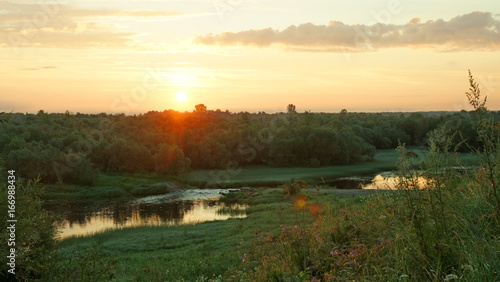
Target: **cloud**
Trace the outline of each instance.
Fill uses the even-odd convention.
[[[0,47],[32,47],[55,48],[71,48],[114,47],[128,46],[133,45],[132,37],[138,34],[131,32],[115,32],[112,25],[98,22],[103,19],[118,18],[151,19],[161,19],[183,15],[182,13],[169,11],[143,10],[129,10],[94,8],[61,5],[56,1],[47,1],[42,4],[24,4],[4,3],[0,9]]]
[[[73,19],[107,17],[168,17],[184,15],[184,13],[174,11],[154,10],[128,10],[105,8],[92,8],[76,6],[71,6],[59,4],[56,0],[51,1],[47,1],[42,4],[33,4],[3,3],[0,12],[3,12],[0,23],[13,22],[19,22],[20,19],[24,17],[30,19],[37,17],[40,14],[45,14],[49,16],[57,14],[58,20],[65,19],[63,20]]]
[[[46,69],[54,69],[59,67],[53,66],[43,66],[41,67],[34,67],[26,68],[22,68],[19,70],[26,71],[32,71]]]
[[[338,21],[331,21],[326,25],[317,25],[310,23],[302,24],[298,26],[293,25],[281,31],[272,28],[202,35],[195,38],[195,43],[206,45],[213,45],[228,46],[235,45],[252,46],[264,48],[275,44],[279,44],[292,51],[331,52],[358,52],[375,51],[380,49],[404,47],[415,48],[432,48],[441,51],[458,51],[471,50],[496,51],[500,46],[500,19],[490,13],[477,11],[455,17],[447,21],[440,19],[422,22],[420,18],[413,18],[408,23],[401,25],[378,23],[371,25],[356,24],[348,25]]]

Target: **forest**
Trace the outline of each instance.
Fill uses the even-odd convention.
[[[208,110],[203,104],[196,105],[194,112],[163,111],[131,116],[102,114],[51,114],[40,111],[36,114],[0,113],[0,167],[10,175],[8,185],[0,184],[2,195],[15,190],[16,216],[23,219],[16,223],[16,266],[17,276],[7,276],[7,264],[3,264],[0,274],[7,281],[151,281],[480,281],[496,281],[500,272],[500,193],[498,189],[500,150],[500,111],[488,111],[477,84],[469,74],[471,87],[466,95],[475,111],[403,113],[325,113],[297,112],[295,105],[289,104],[286,113],[234,113]],[[371,159],[390,148],[396,148],[397,185],[394,190],[374,190],[370,195],[341,198],[337,187],[291,179],[277,187],[248,187],[221,197],[219,201],[227,205],[226,212],[234,212],[232,204],[244,204],[246,217],[187,225],[146,225],[106,230],[88,236],[57,239],[60,215],[45,211],[45,184],[58,183],[72,191],[72,184],[78,184],[77,190],[97,191],[79,185],[91,185],[100,175],[112,173],[121,186],[146,175],[161,176],[161,182],[170,176],[203,169],[228,169],[241,165],[260,165],[267,168],[278,167],[292,171],[300,167],[321,167],[342,171],[347,166],[370,166]],[[98,202],[89,194],[76,194],[79,201]],[[9,201],[1,199],[0,211],[6,215]],[[475,156],[473,165],[462,163],[464,155]],[[10,235],[3,228],[0,238],[6,242]],[[2,256],[7,257],[8,249],[2,247]],[[411,148],[419,148],[419,156]]]
[[[45,183],[60,183],[84,185],[92,185],[98,172],[139,173],[152,173],[175,175],[194,169],[224,169],[240,165],[266,165],[276,167],[314,167],[360,163],[372,159],[376,149],[396,148],[399,142],[411,146],[425,146],[428,133],[443,125],[450,131],[458,133],[454,135],[454,144],[460,152],[468,151],[470,147],[479,148],[481,144],[471,126],[475,112],[369,113],[351,113],[343,110],[339,113],[313,113],[309,111],[298,113],[294,105],[290,104],[286,113],[231,113],[227,111],[209,110],[202,104],[198,104],[192,112],[180,112],[169,110],[129,116],[117,114],[48,113],[41,110],[36,114],[9,113],[4,115],[10,122],[0,125],[0,152],[5,166],[18,171],[24,177],[29,179],[39,177]],[[500,120],[500,112],[490,112],[494,120]]]

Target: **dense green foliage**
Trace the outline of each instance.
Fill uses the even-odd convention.
[[[444,128],[439,128],[430,134],[429,152],[422,163],[414,166],[403,145],[397,148],[400,153],[398,190],[391,193],[380,193],[361,200],[361,204],[339,206],[332,205],[320,206],[315,198],[308,195],[295,197],[294,210],[307,215],[301,223],[293,225],[283,221],[279,233],[269,232],[255,239],[254,243],[240,258],[241,262],[239,266],[225,273],[224,280],[268,281],[272,280],[325,281],[387,281],[392,280],[415,281],[497,281],[500,274],[500,206],[496,197],[495,180],[500,178],[499,166],[489,167],[487,157],[494,163],[500,163],[500,148],[499,131],[489,122],[479,128],[488,132],[492,142],[490,155],[484,157],[480,167],[467,172],[454,170],[453,167],[460,164],[453,149],[453,136]],[[488,152],[485,148],[481,154]]]
[[[11,238],[11,232],[6,228],[12,224],[2,220],[2,230],[0,234],[0,239],[3,244],[0,250],[0,254],[4,263],[0,264],[0,280],[5,281],[14,281],[13,277],[20,281],[28,281],[38,279],[44,277],[52,271],[56,247],[55,235],[57,234],[56,217],[50,214],[42,208],[42,204],[41,197],[44,191],[38,180],[26,182],[16,178],[14,183],[15,189],[14,199],[15,213],[15,245],[7,246],[8,239]],[[11,203],[7,196],[8,194],[5,174],[1,173],[3,179],[5,179],[0,186],[0,212],[3,218],[7,217],[7,210],[11,208]],[[15,248],[15,276],[7,272],[10,268],[5,258],[10,255],[10,248]],[[13,175],[18,175],[14,171]]]
[[[203,108],[190,113],[181,113],[173,111],[151,112],[136,116],[98,114],[94,115],[80,114],[50,114],[40,111],[36,114],[4,114],[11,122],[0,124],[0,151],[7,168],[18,170],[21,175],[27,178],[40,177],[45,184],[59,182],[84,185],[91,185],[95,183],[97,172],[146,173],[156,173],[174,175],[193,169],[229,169],[244,165],[268,165],[281,167],[302,166],[314,167],[358,163],[373,159],[375,149],[395,148],[399,141],[411,145],[423,145],[426,141],[426,134],[444,123],[452,131],[460,132],[455,137],[454,142],[459,144],[464,138],[470,146],[480,147],[481,141],[474,133],[471,124],[476,113],[463,112],[452,114],[421,113],[405,114],[370,114],[342,112],[338,114],[295,112],[271,114],[260,113],[256,114],[212,111]],[[463,144],[459,149],[463,151],[470,149]]]
[[[440,116],[413,114],[408,116],[372,114],[324,114],[298,113],[292,104],[286,114],[234,114],[208,111],[203,105],[197,105],[194,113],[152,112],[141,116],[48,114],[41,111],[36,115],[0,114],[0,149],[7,168],[16,170],[16,216],[20,219],[16,224],[16,280],[69,281],[153,281],[176,280],[201,281],[213,280],[236,281],[365,281],[401,280],[406,281],[497,281],[500,274],[500,134],[499,113],[488,113],[478,87],[470,74],[471,89],[466,95],[475,112],[463,112]],[[243,164],[262,164],[278,166],[317,166],[354,163],[372,159],[375,148],[389,148],[397,145],[399,177],[398,190],[345,200],[341,200],[321,186],[308,187],[306,181],[296,180],[284,185],[283,190],[251,189],[224,197],[222,202],[249,204],[246,218],[184,226],[148,226],[110,231],[83,238],[70,238],[56,243],[56,219],[42,209],[41,200],[44,190],[38,181],[18,180],[18,174],[27,177],[41,176],[46,182],[61,182],[51,187],[71,190],[73,186],[63,185],[61,181],[80,184],[107,183],[111,186],[90,187],[86,190],[75,189],[82,198],[95,193],[108,197],[168,192],[169,185],[147,180],[122,177],[123,187],[117,188],[111,172],[140,172],[164,174],[179,174],[191,168],[221,168],[228,174]],[[461,151],[475,152],[480,165],[464,170],[457,153]],[[423,157],[408,151],[402,142],[413,145],[427,144],[428,151]],[[0,182],[0,213],[7,214],[6,183]],[[5,222],[0,238],[5,243],[10,235]],[[15,278],[6,275],[7,265],[0,266],[2,280]],[[7,257],[9,250],[2,248],[1,256]],[[96,175],[105,176],[105,180],[96,180]]]
[[[226,272],[226,279],[238,280],[320,280],[330,281],[363,280],[385,281],[390,280],[431,281],[496,281],[500,275],[500,201],[498,187],[500,155],[500,127],[487,112],[478,87],[469,72],[470,91],[466,94],[475,111],[472,127],[482,145],[474,149],[481,159],[480,166],[468,171],[453,169],[461,166],[456,153],[461,144],[455,144],[455,136],[445,124],[429,133],[429,152],[422,163],[413,165],[414,154],[408,153],[403,145],[397,146],[400,156],[398,190],[389,194],[380,194],[366,199],[363,205],[346,207],[336,211],[328,207],[327,212],[320,214],[314,204],[307,204],[307,197],[298,196],[295,201],[295,208],[305,213],[307,208],[311,214],[317,217],[313,223],[308,223],[304,220],[301,226],[281,225],[280,234],[269,233],[258,238],[254,245],[241,258],[242,264],[235,270]]]

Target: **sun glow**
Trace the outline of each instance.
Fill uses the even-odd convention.
[[[177,101],[181,103],[186,101],[187,97],[187,96],[184,92],[180,91],[182,92],[178,92],[176,96]]]

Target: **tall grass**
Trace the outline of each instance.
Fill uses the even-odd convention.
[[[498,126],[487,119],[485,103],[480,101],[479,89],[470,75],[471,93],[468,97],[478,114],[476,129],[484,147],[475,151],[481,161],[479,168],[466,172],[458,172],[452,167],[461,166],[460,159],[456,153],[456,147],[451,146],[454,136],[442,126],[429,134],[429,148],[423,161],[414,165],[412,156],[402,144],[398,148],[398,190],[393,193],[380,193],[353,201],[343,202],[344,207],[327,205],[320,208],[321,213],[313,213],[313,204],[308,204],[311,215],[316,214],[314,222],[307,225],[289,225],[282,223],[280,233],[267,233],[255,239],[251,248],[240,258],[241,262],[239,266],[226,273],[225,279],[231,280],[280,281],[300,281],[320,279],[324,281],[344,281],[348,280],[365,281],[407,280],[412,281],[498,281],[500,274],[500,212],[498,184],[500,169]]]

